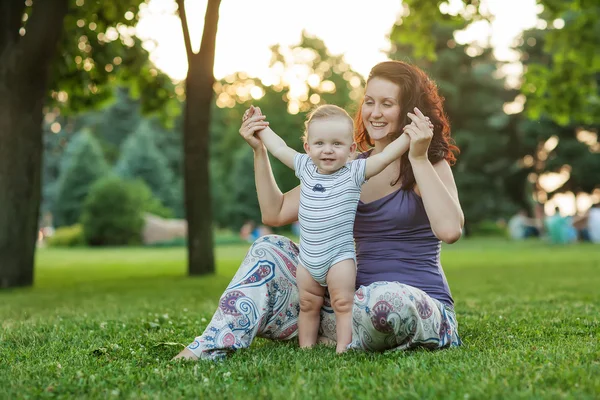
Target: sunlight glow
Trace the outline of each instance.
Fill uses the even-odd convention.
[[[251,2],[229,1],[221,3],[215,63],[215,75],[218,80],[237,71],[246,71],[248,75],[265,79],[271,72],[268,67],[271,55],[270,46],[277,44],[284,47],[298,43],[303,30],[322,39],[333,54],[343,54],[347,63],[362,76],[367,76],[371,67],[378,62],[388,60],[384,53],[389,50],[390,44],[387,36],[402,9],[402,3],[398,0],[380,0],[375,3],[364,2],[362,7],[349,6],[346,0],[314,0],[294,1],[256,0]],[[180,20],[176,13],[177,6],[174,0],[150,0],[149,4],[141,4],[137,35],[145,41],[144,45],[151,53],[151,59],[160,68],[176,80],[183,80],[187,72],[187,63]],[[495,55],[502,61],[516,61],[515,51],[508,49],[523,28],[531,28],[537,24],[536,14],[539,10],[534,0],[482,0],[482,6],[496,16],[491,23],[477,23],[473,31],[458,35],[462,40],[469,41],[480,38],[494,46]],[[198,50],[203,28],[207,0],[190,0],[185,2],[193,50]],[[453,11],[461,1],[451,0],[444,7]],[[338,16],[337,21],[332,24],[332,16]],[[301,56],[310,57],[310,50]],[[473,12],[467,8],[463,12]]]
[[[571,167],[567,165],[562,167],[558,173],[551,172],[545,173],[539,176],[539,185],[547,192],[551,192],[558,189],[565,183],[569,180]]]

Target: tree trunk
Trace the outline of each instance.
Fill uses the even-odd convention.
[[[47,91],[50,67],[62,27],[62,22],[67,10],[68,0],[47,0],[36,4],[27,24],[27,33],[22,38],[18,33],[24,9],[24,2],[0,1],[0,13],[3,23],[0,27],[0,289],[21,286],[30,286],[33,282],[34,258],[38,227],[38,218],[41,196],[42,141],[42,110]]]
[[[215,80],[213,73],[215,46],[220,0],[208,0],[203,36],[199,54],[194,54],[191,49],[183,0],[178,0],[179,9],[186,46],[189,67],[186,83],[186,98],[184,122],[184,167],[186,216],[188,224],[188,275],[201,275],[215,272],[213,230],[212,223],[213,217],[211,201],[209,162],[209,137],[210,115],[213,98],[213,85]]]

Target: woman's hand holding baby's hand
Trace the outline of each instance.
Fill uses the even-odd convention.
[[[407,113],[408,117],[413,121],[410,125],[406,125],[402,130],[409,135],[410,139],[409,159],[412,161],[418,161],[427,160],[428,156],[428,148],[433,137],[433,126],[428,117],[425,116],[417,107],[414,108],[415,114]]]
[[[255,134],[268,126],[270,124],[265,120],[266,116],[262,115],[260,108],[252,106],[243,114],[243,122],[239,132],[244,139],[255,151],[262,147],[262,142]]]

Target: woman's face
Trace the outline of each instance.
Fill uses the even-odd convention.
[[[400,87],[394,83],[384,79],[375,77],[370,80],[367,85],[361,112],[364,125],[370,137],[375,141],[381,140],[399,131],[400,115]]]

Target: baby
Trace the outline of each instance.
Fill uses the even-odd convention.
[[[362,184],[371,177],[379,173],[408,150],[410,142],[408,135],[402,135],[387,146],[382,152],[365,159],[353,160],[357,146],[353,138],[354,126],[352,118],[342,108],[332,105],[322,105],[309,114],[305,123],[304,146],[306,154],[302,154],[289,147],[269,126],[259,131],[258,135],[271,154],[293,170],[300,181],[300,202],[298,215],[300,227],[300,265],[297,271],[297,282],[300,300],[300,313],[298,321],[300,347],[312,347],[317,341],[320,319],[320,312],[326,287],[328,287],[336,319],[337,353],[344,352],[351,341],[351,318],[356,276],[356,258],[353,231],[354,220]],[[251,107],[245,118],[252,116],[255,112],[260,113],[260,109]]]

